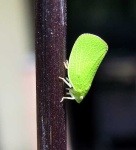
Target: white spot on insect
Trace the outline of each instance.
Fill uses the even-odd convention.
[[[82,96],[80,96],[80,98],[82,101],[84,97]]]

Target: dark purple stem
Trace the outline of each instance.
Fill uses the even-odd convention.
[[[35,13],[36,11],[35,17],[36,31],[35,35],[36,37],[35,41],[36,49],[36,79],[37,101],[37,132],[38,146],[38,150],[66,150],[66,121],[65,116],[64,103],[60,103],[60,101],[63,96],[64,87],[63,86],[62,81],[59,80],[58,76],[64,77],[64,67],[63,62],[65,61],[66,41],[66,0],[36,0],[35,5]]]

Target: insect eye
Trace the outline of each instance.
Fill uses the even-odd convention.
[[[82,101],[84,97],[82,96],[80,96],[80,98]]]

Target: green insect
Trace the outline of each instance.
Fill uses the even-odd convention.
[[[95,35],[86,33],[87,34],[83,34],[78,37],[72,49],[72,51],[70,55],[69,62],[68,61],[64,62],[64,65],[67,70],[68,68],[68,78],[64,79],[65,78],[58,77],[61,79],[67,84],[69,88],[67,88],[68,90],[68,94],[67,92],[68,97],[63,97],[61,101],[61,103],[64,99],[75,100],[76,100],[77,103],[80,103],[84,98],[88,92],[91,86],[93,79],[98,68],[104,57],[105,56],[108,49],[108,46],[104,40],[103,40],[99,37]]]

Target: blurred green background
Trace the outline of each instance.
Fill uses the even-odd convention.
[[[88,94],[84,100],[80,105],[73,101],[67,101],[69,122],[68,123],[69,139],[68,150],[131,150],[136,149],[136,77],[136,41],[136,0],[102,0],[67,0],[67,14],[68,20],[67,25],[67,58],[68,58],[74,42],[79,35],[83,33],[90,33],[98,35],[106,41],[109,46],[109,50],[97,73],[91,88]],[[1,86],[0,87],[0,150],[36,150],[36,121],[35,90],[35,81],[34,38],[34,0],[16,0],[8,1],[0,0],[0,63],[1,67],[0,74],[1,78],[0,79]]]

